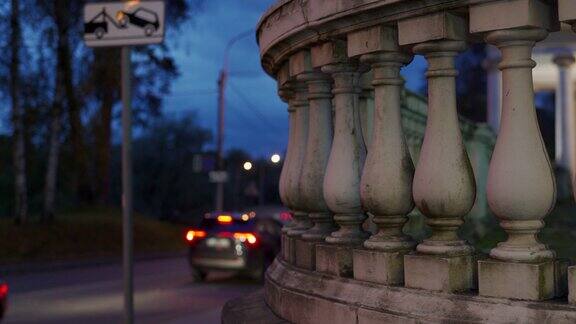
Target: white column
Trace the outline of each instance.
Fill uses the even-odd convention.
[[[366,155],[366,149],[363,142],[358,105],[358,96],[360,92],[359,83],[360,75],[358,65],[352,62],[344,63],[329,64],[322,67],[323,72],[331,74],[334,80],[333,92],[334,96],[335,120],[334,137],[324,182],[324,197],[328,206],[335,214],[334,219],[340,227],[338,231],[333,232],[326,239],[327,243],[344,244],[360,244],[367,238],[368,234],[362,230],[362,224],[366,218],[361,206],[360,197],[360,178]]]
[[[428,117],[424,139],[414,177],[413,192],[415,202],[419,209],[426,217],[426,221],[432,230],[432,235],[417,246],[417,251],[426,254],[434,254],[448,256],[472,254],[472,247],[458,237],[457,230],[463,223],[463,218],[472,208],[475,198],[475,181],[471,165],[462,140],[456,106],[455,78],[458,73],[454,66],[454,57],[465,48],[465,41],[445,41],[435,41],[417,44],[414,48],[415,53],[424,54],[429,64],[427,73],[428,83]]]
[[[294,125],[294,143],[291,149],[291,163],[286,175],[286,190],[285,194],[294,213],[295,224],[288,232],[288,236],[298,236],[307,230],[311,225],[308,215],[302,200],[302,193],[299,185],[302,172],[307,141],[308,133],[308,119],[309,115],[308,90],[306,83],[301,81],[292,81],[293,87],[294,95],[290,101],[290,106],[294,108],[295,112]]]
[[[288,121],[289,130],[287,147],[285,157],[282,168],[279,181],[279,193],[281,201],[285,207],[291,208],[291,204],[289,199],[289,195],[287,195],[287,176],[291,168],[293,152],[292,154],[295,138],[295,111],[294,107],[290,105],[290,101],[294,95],[289,78],[288,65],[284,65],[279,71],[277,76],[278,88],[278,94],[282,101],[288,103]],[[295,224],[291,222],[282,227],[282,232],[285,233]]]
[[[319,72],[301,74],[299,79],[306,82],[308,86],[309,118],[308,137],[300,185],[304,204],[310,213],[309,217],[315,225],[302,234],[303,239],[309,241],[323,241],[335,228],[332,216],[323,196],[323,184],[331,148],[333,135],[332,118],[332,80],[329,75]]]
[[[537,236],[544,224],[543,219],[554,208],[556,191],[554,176],[539,128],[534,103],[532,69],[537,64],[531,59],[532,49],[536,42],[545,38],[547,34],[545,29],[521,29],[501,30],[490,32],[486,38],[488,42],[499,47],[502,52],[502,60],[499,66],[502,71],[502,93],[504,94],[502,104],[502,123],[490,164],[487,185],[487,196],[490,208],[498,218],[502,227],[508,233],[508,239],[489,252],[491,257],[506,261],[535,261],[554,258],[554,252],[538,241]]]
[[[410,61],[410,57],[400,52],[398,47],[396,52],[383,52],[379,54],[371,54],[362,56],[363,61],[371,64],[373,71],[373,80],[375,103],[375,108],[373,122],[373,130],[367,157],[362,175],[361,188],[361,196],[363,205],[367,211],[374,215],[373,221],[378,227],[378,232],[363,243],[365,248],[389,252],[394,252],[410,250],[415,244],[408,236],[403,234],[402,229],[407,220],[406,216],[414,207],[412,196],[412,183],[414,172],[414,168],[402,129],[400,100],[401,90],[404,83],[399,73],[401,67]],[[393,43],[391,47],[397,46]]]
[[[576,142],[574,136],[576,136],[575,128],[576,124],[574,109],[574,90],[572,78],[572,66],[575,61],[574,56],[569,53],[557,55],[554,59],[554,63],[558,66],[559,77],[556,92],[555,122],[556,140],[556,165],[573,174],[574,168],[576,150],[574,146]]]

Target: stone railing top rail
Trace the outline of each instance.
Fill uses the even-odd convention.
[[[358,30],[380,24],[386,24],[408,18],[441,11],[449,11],[465,15],[469,5],[491,2],[496,0],[280,0],[266,11],[258,23],[256,34],[263,66],[269,75],[275,75],[281,64],[293,53],[312,44],[340,37],[351,31]],[[545,0],[541,2],[551,2]]]

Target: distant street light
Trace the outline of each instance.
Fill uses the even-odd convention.
[[[244,170],[248,171],[252,169],[253,165],[251,162],[247,161],[243,164],[243,166]]]
[[[270,159],[272,163],[276,163],[275,164],[280,162],[281,158],[279,154],[273,154]]]

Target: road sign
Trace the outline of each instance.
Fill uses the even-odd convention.
[[[209,174],[210,182],[215,183],[224,183],[228,181],[228,173],[225,171],[210,171]]]
[[[163,42],[165,26],[165,6],[164,1],[126,1],[95,3],[85,5],[84,10],[84,39],[87,45],[91,47],[120,46],[154,44]]]

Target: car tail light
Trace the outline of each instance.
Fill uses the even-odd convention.
[[[7,284],[3,283],[4,284],[0,284],[0,299],[4,299],[7,296],[9,289]]]
[[[217,218],[217,222],[221,224],[231,224],[233,220],[232,216],[228,215],[219,215]]]
[[[234,238],[239,240],[242,242],[246,242],[250,245],[255,245],[257,242],[258,241],[256,237],[253,233],[234,233],[233,236]]]
[[[291,213],[287,212],[282,212],[280,215],[280,219],[283,221],[288,221],[292,219],[292,217]]]
[[[193,242],[195,239],[204,238],[206,237],[206,232],[201,230],[188,230],[186,234],[186,241],[191,242]]]

